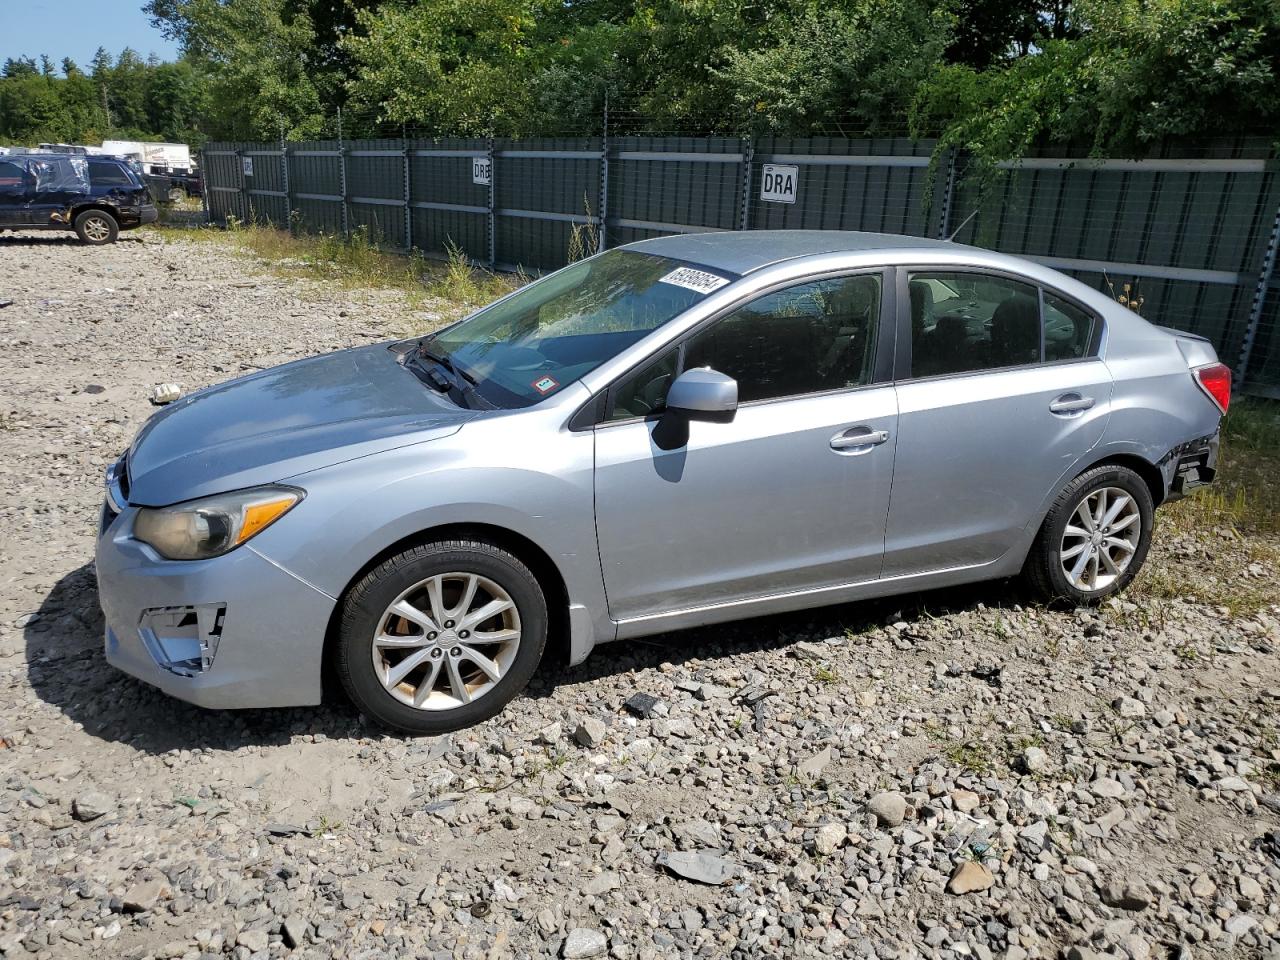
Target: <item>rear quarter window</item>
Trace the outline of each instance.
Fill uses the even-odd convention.
[[[95,187],[104,186],[124,186],[131,187],[135,185],[127,170],[121,165],[116,163],[103,161],[88,161],[90,184]]]

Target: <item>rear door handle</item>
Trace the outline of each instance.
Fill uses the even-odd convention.
[[[889,437],[888,431],[882,430],[874,430],[866,426],[857,426],[848,429],[832,437],[830,441],[830,447],[837,452],[852,454],[869,452],[872,448],[887,441]]]
[[[1050,412],[1056,414],[1075,414],[1080,413],[1093,407],[1095,403],[1094,398],[1081,396],[1077,393],[1068,393],[1060,396],[1050,403],[1049,408]]]

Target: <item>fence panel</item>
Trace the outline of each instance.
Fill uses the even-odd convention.
[[[1262,282],[1280,210],[1280,166],[1269,142],[1233,141],[1190,148],[1167,144],[1141,160],[1095,160],[1079,147],[1042,148],[991,177],[977,177],[932,142],[897,139],[639,137],[500,140],[453,138],[426,140],[313,141],[286,145],[287,166],[277,144],[210,143],[205,151],[209,217],[252,219],[330,235],[361,231],[378,244],[440,256],[455,246],[473,260],[506,268],[553,269],[594,248],[601,230],[609,247],[668,233],[744,229],[843,229],[933,237],[954,230],[957,240],[1039,260],[1102,290],[1142,298],[1145,317],[1207,336],[1250,387],[1280,393],[1280,278]]]

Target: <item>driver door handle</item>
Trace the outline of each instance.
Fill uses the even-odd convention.
[[[866,426],[855,426],[835,435],[830,441],[830,446],[834,451],[842,453],[863,453],[868,452],[874,447],[885,442],[890,438],[887,430],[873,430]]]

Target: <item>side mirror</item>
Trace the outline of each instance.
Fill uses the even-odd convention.
[[[734,379],[709,367],[703,367],[687,370],[672,382],[666,397],[666,410],[694,419],[713,420],[731,420],[738,406],[738,386]]]

